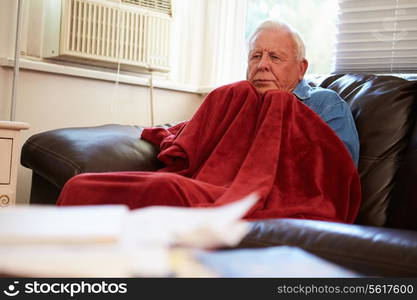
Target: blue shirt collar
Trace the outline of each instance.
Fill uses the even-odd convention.
[[[302,79],[293,91],[293,93],[297,98],[301,100],[305,100],[311,97],[311,93],[312,89],[304,79]]]

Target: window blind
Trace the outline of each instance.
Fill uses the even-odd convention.
[[[417,0],[339,0],[339,11],[337,25],[337,35],[335,51],[335,61],[334,65],[335,73],[358,72],[387,73],[417,73]]]

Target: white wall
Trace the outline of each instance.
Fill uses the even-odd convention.
[[[10,102],[12,87],[12,78],[13,74],[12,69],[10,69],[0,68],[0,120],[8,120],[10,116]]]
[[[15,32],[16,14],[17,8],[16,1],[12,0],[2,0],[0,3],[0,46],[0,56],[12,56],[14,47],[13,40],[14,42]]]
[[[150,92],[148,87],[135,84],[127,84],[95,79],[72,76],[50,72],[43,72],[22,68],[19,74],[16,107],[16,121],[28,122],[31,126],[29,130],[22,131],[21,144],[33,134],[52,129],[75,126],[91,126],[112,123],[139,125],[150,125]],[[202,99],[201,94],[154,88],[154,124],[186,120],[191,116],[201,103]],[[11,58],[14,52],[14,32],[16,9],[16,0],[0,0],[0,59]],[[8,120],[10,112],[10,100],[13,69],[3,63],[3,67],[0,67],[0,120]],[[17,203],[28,203],[29,199],[31,176],[32,171],[21,166],[18,173]]]
[[[3,0],[0,4],[0,57],[13,57],[15,34],[16,12],[17,9],[16,2],[11,0]],[[12,80],[12,73],[10,69],[6,69],[0,68],[0,120],[8,120],[10,113],[10,103]]]

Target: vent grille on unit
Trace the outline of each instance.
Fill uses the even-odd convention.
[[[172,15],[171,1],[169,0],[122,0],[122,2],[133,4],[138,6],[141,7],[147,8],[155,11],[158,12],[166,14],[170,16]]]
[[[63,0],[61,20],[61,26],[58,52],[48,48],[44,57],[53,57],[77,61],[81,59],[86,59],[92,62],[111,64],[121,63],[122,65],[135,68],[149,68],[159,71],[169,71],[169,53],[171,10],[170,1],[157,1],[145,0],[141,1],[125,0],[121,2],[97,0]],[[54,43],[47,43],[47,45],[54,45]]]

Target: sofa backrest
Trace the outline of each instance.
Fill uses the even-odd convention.
[[[311,82],[315,85],[334,90],[350,105],[358,130],[360,141],[360,158],[358,168],[362,184],[362,204],[356,223],[365,225],[386,226],[417,229],[417,193],[409,194],[417,190],[417,129],[414,129],[416,116],[417,92],[417,82],[408,80],[393,76],[384,76],[356,74],[339,74],[316,78]],[[404,207],[414,208],[412,212]]]

